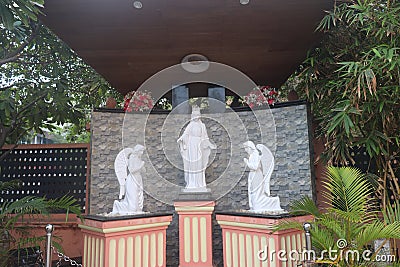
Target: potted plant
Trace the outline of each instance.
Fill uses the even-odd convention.
[[[311,231],[313,251],[317,257],[312,260],[325,266],[374,266],[377,255],[382,248],[372,249],[373,242],[379,239],[400,239],[399,203],[388,210],[381,210],[378,201],[373,196],[373,186],[364,174],[356,168],[344,167],[328,167],[325,180],[323,186],[325,190],[322,195],[328,207],[321,211],[310,197],[305,197],[291,204],[291,212],[314,215]],[[279,230],[292,228],[303,229],[302,223],[286,222],[279,226]]]

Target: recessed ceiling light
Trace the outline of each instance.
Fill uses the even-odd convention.
[[[189,54],[182,59],[181,64],[182,68],[189,72],[194,73],[198,73],[206,71],[209,67],[210,64],[208,60],[204,55],[198,54]]]
[[[140,9],[144,6],[143,5],[142,2],[138,1],[134,1],[133,4],[135,8]]]
[[[247,5],[248,4],[250,0],[240,0],[240,4],[245,5]]]

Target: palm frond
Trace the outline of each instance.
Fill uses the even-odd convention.
[[[309,197],[305,196],[300,199],[292,202],[291,201],[290,208],[290,212],[295,215],[300,214],[307,214],[312,215],[316,217],[320,216],[320,212],[314,201]]]
[[[397,199],[393,205],[387,205],[385,210],[382,211],[383,217],[385,222],[388,223],[392,223],[400,221],[400,203]]]
[[[356,241],[360,248],[361,248],[367,245],[373,241],[379,239],[388,239],[393,238],[400,239],[400,221],[397,221],[386,225],[382,222],[380,221],[376,221],[374,222],[369,224],[365,226],[365,227],[356,238]]]
[[[47,201],[43,198],[41,198],[33,196],[28,196],[13,202],[4,202],[2,206],[1,207],[1,211],[0,216],[2,216],[10,214],[16,214],[16,216],[28,214],[48,214],[47,206],[45,202]]]
[[[318,224],[313,224],[311,229],[312,245],[317,251],[328,250],[336,245],[335,244],[335,240],[334,236],[331,231],[325,228],[321,228]]]
[[[27,246],[35,246],[44,240],[45,236],[37,236],[33,235],[31,225],[25,223],[21,224],[19,222],[24,222],[25,216],[32,217],[39,215],[50,215],[50,212],[59,211],[65,211],[67,221],[69,213],[75,213],[82,221],[81,211],[80,207],[75,199],[71,196],[64,196],[60,198],[48,200],[44,197],[28,196],[12,202],[4,201],[0,206],[0,233],[5,233],[9,235],[8,241],[8,245],[3,248],[0,248],[0,266],[9,266],[8,260],[9,254],[9,250],[8,246],[13,242],[13,246],[19,248]],[[8,190],[18,185],[18,181],[14,181],[11,183],[2,183],[3,190]],[[57,244],[56,240],[52,243],[56,246]],[[62,251],[60,245],[57,250]]]
[[[82,221],[81,214],[81,208],[77,202],[77,200],[72,196],[71,196],[66,195],[62,197],[57,199],[51,199],[46,201],[47,209],[47,210],[52,211],[61,210],[65,210],[67,215],[66,220],[68,219],[68,215],[69,213],[73,213],[77,215]]]
[[[286,220],[281,220],[278,225],[275,226],[273,230],[274,232],[279,231],[294,229],[303,230],[303,224],[299,222]]]
[[[326,190],[322,195],[328,200],[328,204],[337,209],[345,211],[354,212],[366,211],[369,205],[369,199],[372,192],[371,187],[364,175],[358,169],[349,167],[338,168],[330,166],[327,170],[327,181],[323,182]]]
[[[322,215],[317,219],[316,220],[320,226],[324,228],[332,234],[339,238],[344,238],[346,235],[346,229],[343,224],[343,219],[340,218],[331,213],[327,213]]]
[[[1,207],[0,214],[0,218],[8,215],[13,214],[18,217],[29,214],[41,214],[48,215],[51,211],[64,210],[68,213],[72,212],[80,216],[81,214],[80,206],[78,205],[76,200],[71,196],[64,196],[58,199],[52,199],[48,200],[43,197],[28,196],[13,202],[4,202]]]
[[[347,245],[344,249],[361,251],[371,244],[374,240],[381,239],[400,238],[400,205],[396,202],[393,207],[388,206],[386,210],[382,212],[384,221],[380,216],[379,207],[374,200],[372,192],[373,187],[367,177],[358,170],[354,168],[345,167],[341,168],[337,167],[329,167],[326,174],[327,178],[323,185],[326,191],[323,195],[330,206],[321,213],[311,198],[306,197],[291,203],[291,211],[293,214],[304,213],[315,215],[311,230],[312,244],[317,253],[326,250],[339,250],[337,242],[340,238],[347,241]],[[347,261],[345,257],[339,257],[333,261],[326,255],[318,261],[329,266],[351,267],[362,266],[373,266],[373,262],[357,261]],[[303,229],[301,224],[286,223],[280,229],[287,229],[290,227],[298,229]]]
[[[0,182],[0,191],[5,191],[15,189],[19,187],[20,187],[21,180],[19,180],[15,179],[17,180],[5,181],[7,182],[1,181]]]
[[[21,231],[23,230],[22,227],[16,226],[16,222],[23,220],[27,216],[31,217],[38,214],[43,215],[49,216],[51,211],[59,211],[61,210],[66,212],[66,220],[67,222],[69,213],[73,213],[77,215],[82,220],[81,212],[80,207],[72,196],[64,196],[58,199],[53,199],[47,200],[43,197],[28,196],[13,202],[5,202],[1,205],[0,216],[1,225],[0,226],[2,231],[11,230],[17,228]]]
[[[356,223],[365,223],[370,221],[377,217],[375,212],[357,211],[344,211],[339,209],[331,208],[330,207],[329,212],[335,214],[341,218],[342,220],[351,222]]]

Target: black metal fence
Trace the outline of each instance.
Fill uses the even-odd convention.
[[[26,196],[44,196],[49,199],[59,198],[65,195],[70,195],[77,199],[78,203],[82,208],[82,212],[86,211],[87,188],[89,157],[88,153],[89,149],[89,144],[51,144],[47,145],[20,145],[9,153],[4,160],[0,162],[0,181],[10,181],[16,179],[20,181],[20,186],[16,189],[2,191],[0,197],[1,204],[5,201],[15,201]],[[3,153],[10,148],[4,147],[0,152]]]

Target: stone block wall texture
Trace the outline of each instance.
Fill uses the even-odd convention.
[[[308,113],[307,104],[301,103],[281,107],[277,106],[269,111],[265,110],[256,111],[256,116],[252,111],[229,112],[221,114],[203,114],[202,122],[206,124],[209,137],[218,147],[211,155],[209,165],[206,171],[207,184],[216,200],[216,211],[248,209],[247,179],[248,173],[243,160],[247,155],[241,145],[246,140],[265,144],[275,154],[275,167],[271,179],[271,194],[280,196],[282,208],[287,209],[290,201],[307,195],[315,198],[312,174]],[[172,114],[129,114],[99,110],[92,113],[91,172],[89,194],[89,214],[109,213],[112,209],[113,201],[118,198],[119,184],[114,172],[114,160],[119,151],[125,147],[133,147],[137,144],[144,144],[147,152],[143,157],[145,164],[145,169],[142,173],[144,185],[144,210],[150,212],[174,211],[173,202],[178,196],[181,189],[185,184],[182,168],[182,161],[176,141],[187,124],[190,115]],[[178,216],[174,213],[173,220],[167,231],[167,266],[177,266],[179,257],[178,230]],[[221,229],[213,217],[213,248],[215,266],[223,266]]]

